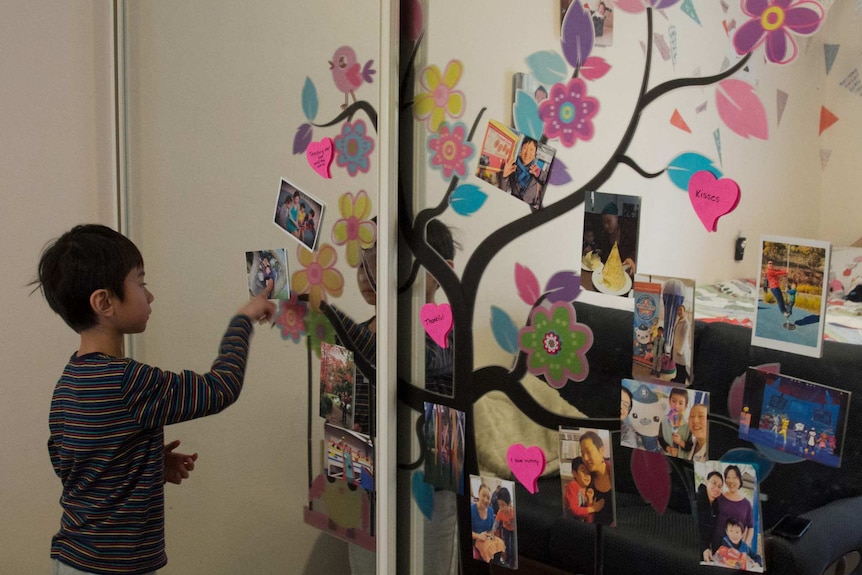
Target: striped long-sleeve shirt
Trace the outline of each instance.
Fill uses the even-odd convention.
[[[81,570],[100,575],[135,575],[159,569],[166,564],[164,533],[164,441],[163,426],[216,413],[233,403],[238,397],[242,387],[252,324],[246,316],[235,316],[222,339],[218,356],[208,373],[201,375],[189,371],[171,373],[125,358],[117,358],[98,353],[72,356],[55,388],[49,419],[50,434],[48,448],[52,464],[63,485],[61,527],[52,540],[51,557]]]

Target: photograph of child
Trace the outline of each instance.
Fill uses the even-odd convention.
[[[584,522],[607,525],[613,525],[615,521],[615,497],[612,468],[610,432],[606,430],[586,428],[570,428],[560,427],[560,472],[563,496],[562,506],[565,514]]]
[[[740,422],[739,437],[757,444],[834,467],[840,467],[850,399],[849,392],[776,373],[772,373],[754,368],[749,368],[746,374]]]
[[[770,236],[762,236],[761,241],[761,258],[758,277],[758,299],[752,334],[752,345],[771,348],[814,357],[821,357],[824,326],[824,317],[828,292],[828,277],[831,249],[830,244],[820,241]]]
[[[255,297],[263,293],[267,299],[290,299],[290,292],[288,283],[289,273],[286,251],[283,247],[278,249],[262,250],[246,252],[246,267],[248,288],[250,297]]]
[[[534,212],[541,207],[551,167],[556,149],[517,132],[492,119],[488,125],[483,143],[476,174],[480,178],[527,204]]]
[[[754,466],[747,464],[712,461],[694,463],[695,484],[700,547],[700,560],[702,565],[709,565],[755,572],[764,572],[763,549],[763,536],[757,499],[757,475]]]
[[[647,383],[629,379],[622,379],[621,426],[621,446],[663,453],[669,456],[688,460],[705,461],[708,457],[708,423],[709,393],[699,391],[678,386],[655,383]],[[629,410],[624,413],[625,406]]]
[[[307,249],[314,250],[322,223],[324,205],[321,201],[302,191],[282,178],[277,200],[274,219],[275,224]]]
[[[582,6],[585,11],[589,14],[592,20],[594,32],[594,45],[599,46],[611,46],[613,42],[613,36],[614,20],[611,0],[598,1],[594,0],[585,1],[580,4],[571,0],[561,0],[560,5],[560,22],[562,23],[569,8],[573,5],[577,7]]]
[[[321,341],[320,374],[320,416],[325,418],[328,423],[346,430],[352,430],[354,415],[353,404],[356,369],[354,361],[353,352],[344,347]]]
[[[515,482],[492,477],[470,475],[471,525],[474,559],[512,569],[518,569],[517,527],[516,523]]]
[[[645,380],[656,378],[687,386],[692,384],[694,336],[693,307],[695,287],[694,280],[655,276],[637,275],[633,288],[634,308],[634,338],[632,375],[634,379]]]
[[[374,491],[374,457],[373,444],[367,436],[325,422],[326,468],[326,474],[332,478],[346,481],[349,486],[359,486],[369,491]]]
[[[626,297],[630,294],[636,270],[638,243],[640,204],[640,197],[594,192],[588,192],[584,212],[584,235],[582,239],[581,283],[582,289]]]
[[[464,428],[465,416],[464,412],[442,405],[426,402],[424,406],[425,420],[424,426],[425,446],[425,481],[437,487],[462,494],[464,474]]]

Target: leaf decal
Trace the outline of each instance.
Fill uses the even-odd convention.
[[[513,106],[513,117],[516,129],[522,133],[536,140],[541,138],[543,130],[543,123],[539,116],[538,105],[533,97],[523,90],[518,90],[516,94],[515,102]]]
[[[313,122],[318,112],[319,102],[315,85],[308,76],[306,79],[302,91],[302,108],[307,120]]]
[[[508,314],[500,308],[496,306],[491,306],[491,325],[493,334],[498,345],[505,351],[509,353],[516,353],[518,350],[518,329]]]
[[[561,271],[553,275],[548,282],[545,289],[548,301],[552,303],[574,301],[580,293],[580,276],[571,271]]]
[[[300,125],[294,136],[292,154],[304,154],[308,146],[312,142],[313,130],[311,124],[305,123]]]
[[[581,67],[590,54],[594,44],[594,27],[590,13],[579,3],[573,3],[567,10],[563,20],[561,34],[561,48],[564,56],[568,63],[577,70]]]
[[[461,184],[454,190],[449,199],[449,203],[453,210],[460,215],[465,216],[471,215],[480,209],[487,198],[487,194],[481,191],[476,185],[470,184]]]
[[[532,306],[540,298],[539,283],[536,277],[530,269],[525,266],[515,263],[515,281],[519,296],[527,304]]]
[[[541,83],[546,85],[550,85],[558,83],[564,80],[569,74],[568,68],[565,61],[558,53],[551,51],[541,51],[530,55],[525,59],[532,75]]]
[[[645,0],[614,0],[615,7],[625,12],[635,14],[643,12],[646,6]]]
[[[596,80],[601,78],[607,74],[611,68],[610,64],[603,58],[595,56],[591,56],[586,59],[580,69],[580,75],[587,80]]]
[[[718,180],[723,176],[722,172],[714,165],[712,160],[700,154],[691,152],[687,152],[679,155],[670,162],[666,170],[668,176],[673,184],[684,191],[688,192],[688,187],[689,181],[694,173],[701,171],[706,171],[711,172]]]
[[[670,472],[670,466],[663,453],[646,451],[641,449],[633,449],[632,453],[631,464],[632,475],[639,493],[644,500],[649,503],[657,513],[663,514],[667,507],[671,493]]]
[[[548,179],[548,184],[557,186],[566,184],[572,181],[572,179],[564,162],[560,158],[555,157],[552,163]]]
[[[747,139],[753,137],[766,140],[768,136],[768,125],[765,107],[751,85],[741,80],[730,78],[719,83],[716,92],[716,104],[719,115],[725,125],[734,132]]]

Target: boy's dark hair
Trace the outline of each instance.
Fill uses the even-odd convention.
[[[509,490],[505,487],[500,487],[497,491],[497,500],[502,501],[509,505],[511,504],[511,496]]]
[[[672,388],[669,394],[669,398],[675,395],[684,397],[686,405],[688,405],[688,394],[686,390],[679,388]]]
[[[728,517],[725,528],[726,529],[731,526],[734,526],[740,528],[740,530],[745,531],[744,525],[740,520],[735,517]]]
[[[461,248],[454,240],[450,228],[440,220],[432,219],[427,223],[426,232],[426,239],[429,245],[445,260],[454,260],[455,252],[456,248]]]
[[[90,305],[90,297],[96,290],[107,289],[122,301],[124,297],[124,282],[130,271],[143,265],[142,255],[133,242],[121,234],[103,225],[87,224],[76,226],[46,246],[40,257],[37,279],[32,282],[43,294],[49,305],[75,332],[79,333],[96,325],[97,318]]]

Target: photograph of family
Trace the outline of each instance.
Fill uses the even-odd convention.
[[[570,428],[560,427],[560,474],[562,486],[564,514],[584,522],[605,525],[614,525],[616,521],[614,481],[612,471],[612,456],[610,432],[606,430],[587,428]]]
[[[314,251],[322,225],[324,208],[324,203],[301,190],[286,180],[282,179],[277,199],[274,220],[275,224],[307,249]]]
[[[677,386],[623,379],[621,387],[621,446],[661,453],[686,460],[701,461],[708,460],[709,393]]]
[[[515,497],[515,485],[513,481],[475,475],[470,475],[470,491],[471,527],[473,547],[473,558],[488,563],[512,569],[518,569],[518,554]]]
[[[713,461],[694,463],[697,510],[702,564],[755,572],[763,572],[765,567],[763,557],[763,531],[757,499],[757,474],[753,465]]]

